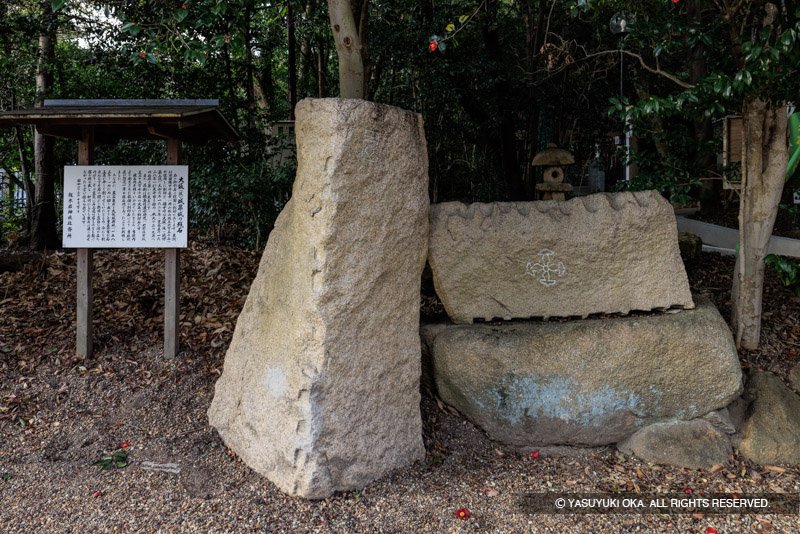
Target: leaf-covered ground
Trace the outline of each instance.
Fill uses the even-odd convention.
[[[174,531],[229,532],[701,532],[800,532],[799,516],[612,515],[608,516],[532,515],[521,509],[518,498],[521,493],[540,491],[597,492],[800,492],[800,470],[795,466],[757,466],[734,455],[729,464],[707,471],[654,466],[618,454],[612,447],[587,450],[548,449],[535,456],[494,443],[423,387],[422,409],[427,460],[397,472],[362,489],[315,502],[287,497],[240,462],[208,426],[205,413],[239,312],[256,271],[260,253],[195,245],[183,253],[181,355],[171,360],[162,357],[163,254],[156,250],[98,251],[95,256],[95,355],[85,360],[74,357],[75,257],[71,252],[39,256],[3,251],[0,276],[0,532]],[[800,300],[769,275],[765,297],[764,343],[761,350],[743,355],[743,365],[771,370],[783,377],[800,358]],[[711,297],[727,319],[733,259],[705,253],[688,268],[693,289]],[[115,452],[127,440],[127,467],[102,470],[91,464]],[[442,311],[430,295],[423,300],[423,315],[435,316]],[[468,520],[455,517],[461,507],[470,511]]]

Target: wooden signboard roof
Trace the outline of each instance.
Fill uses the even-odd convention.
[[[236,131],[219,111],[217,100],[147,100],[45,100],[42,107],[25,110],[14,110],[0,113],[0,127],[11,127],[19,125],[33,124],[41,134],[80,140],[83,136],[83,128],[94,128],[96,143],[114,143],[121,139],[136,138],[164,139],[172,138],[191,143],[198,143],[213,139],[223,139],[234,140],[238,138]]]

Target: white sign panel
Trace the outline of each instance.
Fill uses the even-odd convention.
[[[185,248],[188,241],[188,166],[69,166],[64,168],[63,242],[64,248]]]

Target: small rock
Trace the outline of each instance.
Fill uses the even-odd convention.
[[[722,409],[711,412],[702,417],[717,429],[727,434],[735,434],[736,428],[729,413],[727,408],[722,408]]]
[[[698,236],[694,234],[686,232],[679,232],[678,237],[678,243],[681,257],[685,263],[696,260],[700,255],[702,251],[702,239]]]
[[[742,436],[738,448],[745,457],[760,464],[800,464],[800,398],[782,383],[780,379],[768,372],[756,371],[749,379],[745,389],[744,398],[751,402],[748,411],[748,415],[742,426]]]
[[[789,374],[789,378],[793,391],[800,393],[800,364],[797,364],[790,370]]]
[[[154,471],[158,471],[170,473],[175,474],[179,474],[181,471],[180,465],[176,463],[163,463],[161,464],[150,461],[143,461],[141,464],[141,469],[145,470]]]
[[[618,448],[622,451],[636,456],[648,462],[691,468],[711,468],[716,464],[726,463],[732,450],[730,440],[726,433],[704,419],[696,419],[689,421],[677,421],[653,424],[638,431],[625,441],[618,444]]]

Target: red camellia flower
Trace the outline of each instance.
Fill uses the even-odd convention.
[[[676,4],[680,2],[680,0],[672,0],[672,3]]]
[[[146,58],[146,53],[143,51],[142,51],[138,53],[139,58],[144,59]]]
[[[470,518],[471,517],[471,513],[468,508],[464,507],[457,509],[455,513],[456,517],[462,520],[466,520]]]
[[[534,451],[530,453],[531,458],[536,459],[538,459],[540,456],[540,452],[537,450]]]
[[[430,52],[435,52],[438,48],[438,41],[434,40],[431,40],[429,43],[428,47]]]
[[[693,492],[693,490],[691,488],[687,487],[685,487],[683,491],[687,494],[692,494]]]
[[[124,440],[126,441],[122,441],[119,445],[119,448],[122,449],[128,448],[130,445],[130,441],[128,440]]]
[[[711,526],[708,526],[706,530],[706,534],[718,534],[718,530]]]

